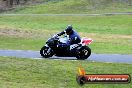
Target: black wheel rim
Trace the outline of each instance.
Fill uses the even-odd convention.
[[[47,47],[43,50],[44,57],[45,56],[50,55],[50,50],[49,52],[47,51],[51,48]]]
[[[87,56],[89,52],[89,51],[85,49],[83,50],[82,51],[84,56]]]
[[[80,61],[81,60],[87,59],[90,52],[86,49],[83,49],[78,53],[77,57]]]

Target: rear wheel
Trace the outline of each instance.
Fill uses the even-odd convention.
[[[53,56],[54,55],[53,50],[49,47],[43,46],[40,51],[41,56],[45,58],[48,58]]]
[[[82,46],[80,50],[79,51],[79,52],[76,57],[78,60],[84,60],[88,58],[91,54],[91,49],[87,46]]]

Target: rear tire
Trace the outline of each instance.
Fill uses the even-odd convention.
[[[41,56],[45,58],[48,58],[53,56],[54,55],[53,50],[49,47],[43,46],[40,51]]]
[[[88,58],[91,54],[91,49],[87,46],[82,46],[80,50],[79,51],[79,52],[76,57],[78,60],[84,60]]]

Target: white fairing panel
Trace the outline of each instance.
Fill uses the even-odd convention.
[[[68,39],[69,38],[65,37],[63,38],[59,38],[59,41],[62,43],[67,43]]]
[[[78,47],[78,44],[73,44],[71,45],[70,46],[70,50],[74,49],[74,48]]]
[[[47,44],[44,46],[49,47]]]

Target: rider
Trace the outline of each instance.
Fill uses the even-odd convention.
[[[63,31],[57,34],[59,36],[60,36],[66,33],[68,36],[69,34],[69,39],[67,43],[65,44],[60,44],[57,46],[61,47],[65,47],[69,46],[73,44],[77,44],[81,42],[81,38],[79,34],[73,29],[72,25],[68,25],[66,29]]]

